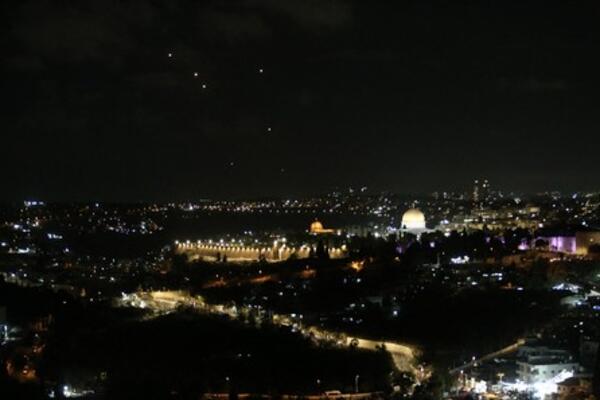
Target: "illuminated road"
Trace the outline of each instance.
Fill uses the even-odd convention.
[[[514,343],[506,347],[494,352],[485,355],[479,358],[473,360],[459,367],[449,370],[450,374],[456,374],[462,371],[478,365],[482,363],[491,359],[511,353],[515,351],[520,347],[525,344],[525,339],[520,339]]]
[[[395,365],[399,371],[415,371],[414,364],[416,360],[415,350],[409,346],[387,341],[381,342],[355,337],[348,337],[348,343],[350,343],[354,340],[358,348],[366,349],[375,351],[381,348],[382,345],[387,352],[391,355]]]
[[[292,316],[277,314],[272,314],[272,320],[274,324],[289,327],[298,332],[317,341],[324,341],[342,346],[355,346],[359,348],[374,351],[379,350],[383,347],[391,356],[397,371],[412,371],[419,381],[429,378],[430,372],[416,367],[418,352],[415,348],[407,345],[388,341],[377,341],[348,335],[344,333],[331,331],[313,326],[305,326],[299,319]],[[200,297],[193,297],[184,292],[176,291],[158,291],[154,292],[142,292],[131,294],[123,294],[122,298],[117,300],[117,305],[147,309],[155,312],[148,319],[173,312],[180,306],[191,307],[201,312],[209,314],[224,315],[234,319],[249,313],[257,311],[253,308],[208,304]]]

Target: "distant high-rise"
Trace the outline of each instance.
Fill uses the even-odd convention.
[[[486,179],[484,179],[482,183],[481,189],[481,193],[482,201],[484,201],[486,202],[490,200],[491,192],[489,181]]]
[[[489,181],[486,179],[476,179],[474,182],[472,197],[473,203],[475,207],[482,207],[489,201],[491,193]]]
[[[479,202],[480,198],[480,193],[479,180],[476,179],[474,182],[472,197],[473,203],[476,204]]]

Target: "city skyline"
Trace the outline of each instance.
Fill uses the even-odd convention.
[[[415,0],[4,0],[2,6],[0,177],[0,399],[347,400],[600,400],[600,96],[600,4],[599,0],[439,1]]]

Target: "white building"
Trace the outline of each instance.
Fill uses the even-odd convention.
[[[578,363],[574,361],[572,357],[567,351],[547,348],[543,346],[536,347],[524,346],[519,351],[520,360],[517,362],[518,368],[517,373],[519,380],[527,384],[534,384],[549,381],[566,372],[574,373],[579,371],[580,367]]]

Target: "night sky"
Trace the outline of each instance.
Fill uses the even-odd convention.
[[[600,3],[596,1],[456,1],[244,0],[182,1],[52,0],[43,1],[9,0],[2,2],[1,70],[2,120],[0,142],[1,200],[40,198],[50,200],[174,200],[320,193],[339,187],[368,185],[370,189],[407,193],[466,189],[476,177],[487,176],[495,187],[518,191],[599,189],[600,163]]]

